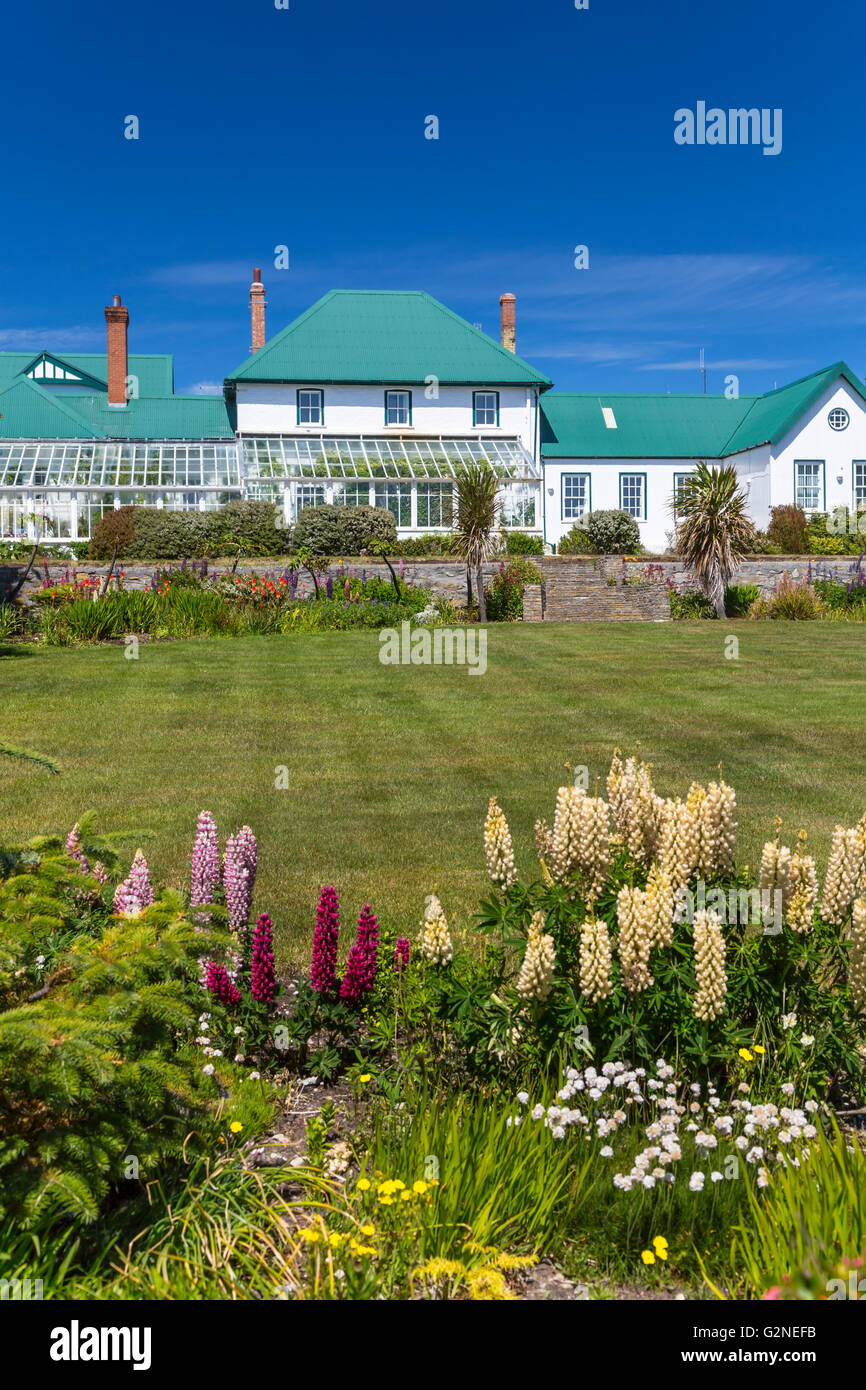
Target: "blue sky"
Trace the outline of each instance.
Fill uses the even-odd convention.
[[[291,1],[287,11],[268,0],[65,4],[49,1],[16,9],[4,32],[21,60],[4,65],[4,214],[0,223],[0,349],[102,349],[103,307],[116,292],[130,305],[132,350],[174,352],[178,390],[211,389],[249,352],[248,289],[253,265],[263,266],[271,335],[330,288],[422,288],[497,336],[499,293],[517,294],[518,349],[566,390],[698,391],[697,349],[706,348],[710,391],[735,372],[743,392],[769,389],[840,358],[866,372],[862,67],[862,19],[850,0],[811,5],[747,0],[700,8],[691,0],[592,0],[583,12],[571,0]],[[673,139],[675,110],[707,106],[783,109],[783,148],[775,158],[753,146],[678,146]],[[274,270],[274,247],[288,245],[290,269]],[[573,247],[589,247],[589,270],[574,269]],[[140,140],[124,140],[124,117],[140,120]],[[424,120],[439,116],[439,141],[424,139]]]

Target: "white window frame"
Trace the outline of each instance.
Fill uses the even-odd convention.
[[[794,504],[806,513],[820,513],[824,511],[826,506],[826,465],[825,460],[806,459],[796,459],[794,463]],[[813,469],[818,470],[812,475],[815,479],[819,496],[817,504],[813,506],[807,504],[801,499],[806,495],[807,486],[803,479],[805,475],[800,472],[805,469]]]

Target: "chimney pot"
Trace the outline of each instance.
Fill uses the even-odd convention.
[[[114,295],[112,304],[104,309],[107,328],[107,357],[108,405],[116,407],[124,407],[128,404],[127,391],[128,363],[128,335],[129,311],[122,303],[121,295]]]
[[[511,293],[504,293],[500,298],[501,330],[501,345],[512,353],[516,353],[516,296]]]

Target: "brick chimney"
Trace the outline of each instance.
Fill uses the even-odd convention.
[[[266,300],[264,287],[261,281],[261,268],[255,268],[253,282],[250,289],[251,327],[252,338],[250,351],[254,353],[263,346],[266,340],[265,319]]]
[[[515,320],[516,304],[515,294],[505,292],[500,298],[501,330],[501,345],[512,353],[516,353],[516,324]]]
[[[105,315],[107,327],[107,357],[108,405],[116,407],[125,407],[127,403],[128,351],[127,337],[129,320],[129,310],[122,304],[121,295],[114,295],[112,305],[105,308]]]

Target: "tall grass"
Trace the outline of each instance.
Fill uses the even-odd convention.
[[[866,1255],[866,1152],[861,1141],[846,1136],[835,1127],[829,1135],[821,1133],[811,1144],[808,1162],[776,1172],[769,1187],[760,1193],[749,1182],[748,1205],[741,1223],[735,1229],[731,1254],[734,1272],[741,1271],[753,1291],[759,1294],[771,1287],[792,1284],[821,1292],[842,1261]]]

